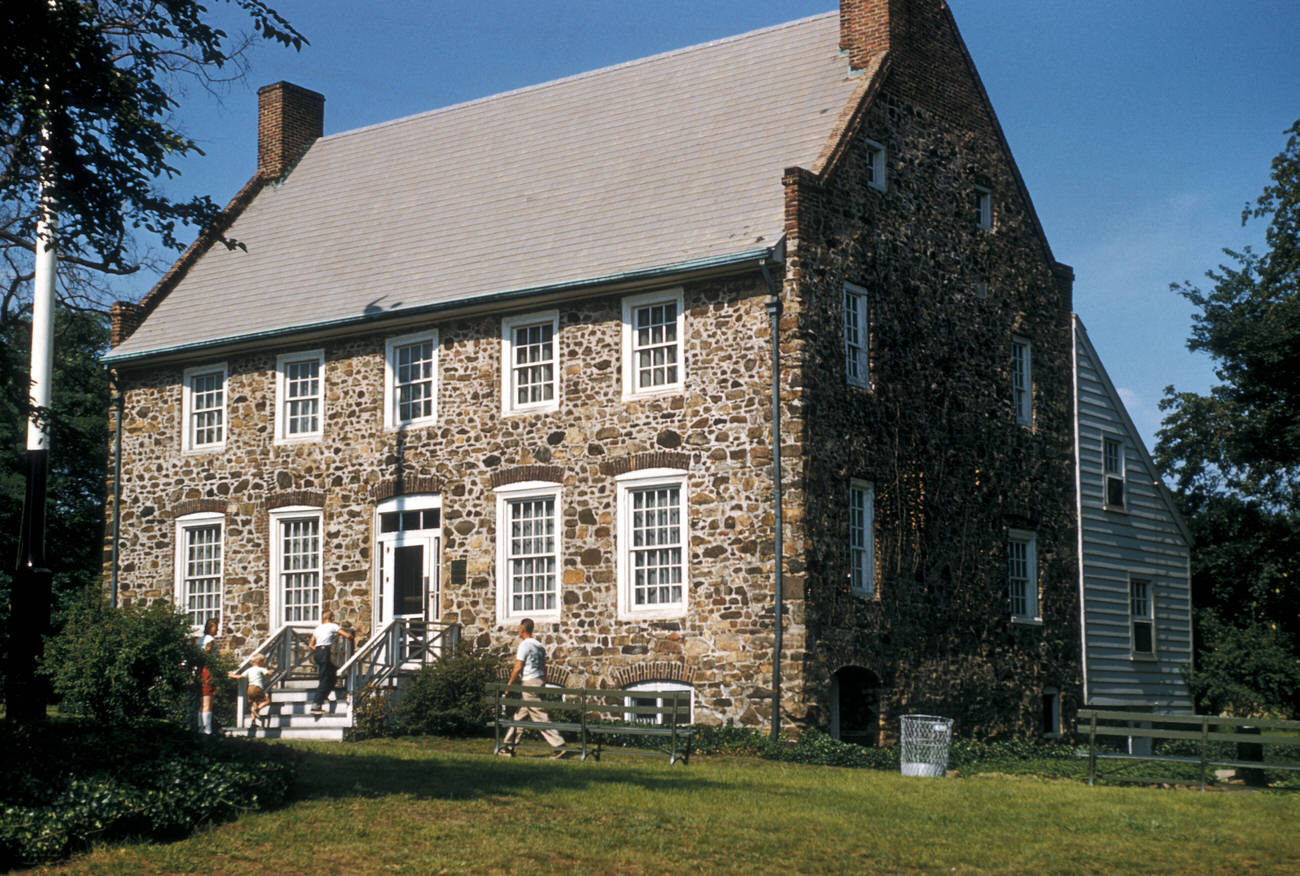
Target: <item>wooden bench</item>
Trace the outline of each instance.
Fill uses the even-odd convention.
[[[581,759],[598,759],[613,737],[629,737],[645,740],[645,744],[637,747],[618,746],[619,751],[656,756],[668,753],[669,763],[689,762],[695,731],[690,725],[690,692],[529,686],[495,683],[488,686],[488,702],[494,706],[495,754],[503,750],[505,732],[514,727],[529,730],[551,729],[577,738],[564,746],[565,751],[581,753]],[[514,720],[515,712],[524,705],[545,711],[551,721]],[[521,745],[532,747],[545,743],[523,742],[521,737],[514,747]],[[525,692],[536,699],[524,699]]]

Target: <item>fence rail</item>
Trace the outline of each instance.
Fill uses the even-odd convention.
[[[1081,709],[1078,713],[1077,732],[1088,735],[1088,785],[1095,785],[1098,761],[1137,761],[1199,765],[1201,791],[1206,789],[1207,770],[1212,767],[1270,770],[1300,770],[1300,763],[1263,759],[1264,745],[1300,745],[1300,721],[1273,719],[1250,719],[1197,715],[1172,715],[1091,709]],[[1144,738],[1153,740],[1181,740],[1196,743],[1198,756],[1117,753],[1098,750],[1098,737]],[[1218,741],[1259,747],[1260,759],[1220,758],[1211,753],[1211,744]],[[1265,731],[1283,731],[1286,735]]]

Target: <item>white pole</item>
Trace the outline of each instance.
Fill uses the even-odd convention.
[[[46,199],[42,199],[36,233],[35,264],[33,287],[30,374],[30,394],[33,410],[28,422],[27,450],[48,450],[48,431],[42,411],[50,407],[52,377],[55,286],[57,270],[57,255],[54,246],[55,216]]]

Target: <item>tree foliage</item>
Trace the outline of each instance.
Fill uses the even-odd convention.
[[[1173,287],[1197,307],[1188,347],[1211,355],[1219,382],[1206,396],[1167,388],[1161,407],[1167,414],[1156,449],[1157,461],[1174,482],[1195,539],[1192,582],[1197,625],[1196,671],[1189,678],[1202,708],[1248,715],[1297,714],[1300,703],[1300,541],[1300,123],[1289,128],[1285,149],[1272,161],[1270,181],[1260,196],[1243,210],[1242,221],[1267,218],[1266,252],[1224,250],[1233,262],[1207,274],[1214,286],[1207,292],[1189,284]]]
[[[174,200],[161,192],[157,181],[177,176],[177,159],[202,150],[178,127],[173,114],[185,79],[211,88],[242,75],[246,48],[257,37],[297,48],[307,41],[263,0],[225,0],[248,16],[256,37],[231,36],[214,23],[205,5],[189,0],[6,0],[0,10],[0,244],[31,252],[43,178],[57,208],[60,257],[64,264],[94,272],[129,273],[137,267],[131,251],[135,232],[155,234],[167,248],[181,249],[184,228],[206,226],[219,209],[206,195]],[[25,261],[6,252],[4,285],[5,315],[22,299],[17,294],[27,273]]]

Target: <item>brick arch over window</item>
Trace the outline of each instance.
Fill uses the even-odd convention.
[[[492,489],[516,483],[535,481],[554,483],[563,483],[564,477],[564,470],[562,466],[546,465],[526,465],[497,471],[492,474],[490,484]]]
[[[416,476],[390,479],[375,485],[371,488],[371,500],[377,502],[403,495],[422,494],[434,494],[442,492],[442,481],[438,476],[434,475]]]
[[[601,463],[600,470],[603,475],[614,477],[634,471],[657,468],[687,470],[690,465],[690,454],[676,451],[648,451],[614,459]]]
[[[227,509],[227,501],[216,499],[193,499],[181,502],[172,510],[172,517],[177,518],[198,513],[225,513]]]
[[[311,490],[292,490],[269,495],[264,506],[267,511],[290,506],[324,507],[327,494],[321,491]]]
[[[647,661],[630,666],[615,668],[609,673],[608,686],[621,689],[637,683],[655,681],[670,681],[693,685],[696,674],[696,668],[679,661]]]
[[[551,685],[562,687],[569,687],[568,683],[572,673],[570,669],[556,664],[548,660],[545,669],[545,683]],[[497,677],[501,682],[507,681],[513,669],[513,662],[504,662],[497,667]]]

